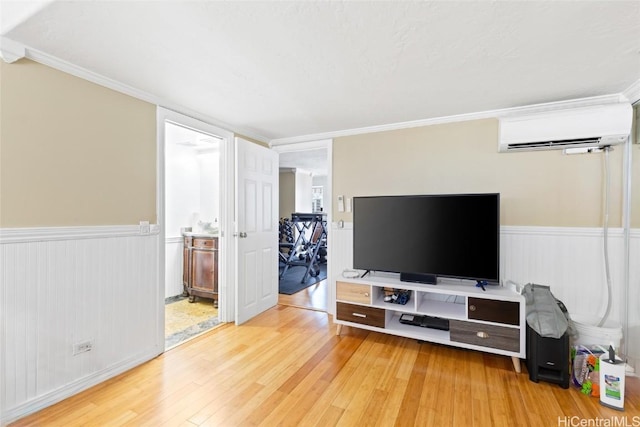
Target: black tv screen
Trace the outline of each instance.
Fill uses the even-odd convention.
[[[354,269],[400,273],[407,277],[436,276],[468,279],[491,282],[499,282],[499,263],[500,195],[496,193],[465,194],[353,197],[353,264]]]

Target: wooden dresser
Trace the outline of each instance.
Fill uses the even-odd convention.
[[[189,296],[189,302],[194,302],[196,297],[200,297],[213,299],[216,307],[218,303],[218,237],[204,234],[184,233],[183,264],[183,276],[184,296]]]

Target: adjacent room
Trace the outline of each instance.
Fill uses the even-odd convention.
[[[0,4],[0,426],[166,425],[208,426],[283,425],[354,426],[635,425],[640,412],[640,119],[640,1],[511,2],[239,1],[10,1]]]
[[[219,260],[218,247],[220,207],[220,138],[202,133],[171,123],[166,123],[164,148],[165,160],[165,311],[165,347],[169,349],[218,325],[218,307],[219,303],[218,282]]]
[[[326,213],[330,206],[331,193],[328,184],[329,161],[327,148],[299,149],[280,152],[279,165],[279,288],[279,303],[325,311],[328,307],[328,291],[327,272],[329,256],[327,250],[329,226]]]

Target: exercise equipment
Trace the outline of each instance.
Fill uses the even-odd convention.
[[[280,221],[280,254],[279,259],[283,267],[279,277],[284,277],[287,272],[291,267],[298,266],[302,266],[306,268],[305,273],[302,278],[301,283],[305,282],[309,275],[316,277],[320,272],[319,267],[320,263],[325,263],[327,254],[326,245],[327,230],[326,225],[326,214],[322,213],[293,213],[290,220],[292,234],[287,229],[287,223],[286,219]],[[295,235],[295,241],[292,243],[287,240]]]

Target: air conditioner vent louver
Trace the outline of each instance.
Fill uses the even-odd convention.
[[[542,149],[567,148],[573,146],[597,146],[600,144],[601,138],[580,138],[574,139],[557,140],[536,142],[508,144],[507,148],[508,150],[529,149]]]
[[[519,116],[500,118],[499,152],[509,152],[562,149],[578,147],[582,148],[601,147],[624,143],[631,131],[632,109],[629,103],[621,103],[570,109],[558,110]]]

